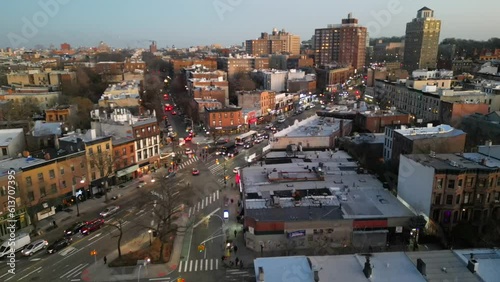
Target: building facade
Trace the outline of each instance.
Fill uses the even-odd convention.
[[[437,65],[438,50],[441,25],[441,21],[434,18],[434,11],[426,7],[424,7],[417,12],[417,17],[411,22],[407,23],[406,28],[404,52],[404,68],[410,71],[418,69],[434,69]]]
[[[204,122],[205,126],[213,130],[232,131],[237,130],[241,128],[241,126],[245,124],[244,120],[244,116],[242,114],[242,109],[239,107],[227,107],[219,109],[209,108],[205,108],[205,117]]]

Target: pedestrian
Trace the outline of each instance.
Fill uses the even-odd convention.
[[[103,259],[105,265],[106,263],[107,265],[107,259],[105,255]]]
[[[235,245],[233,249],[234,249],[234,253],[236,254],[238,249],[239,248]]]
[[[231,204],[235,203],[234,202],[234,201],[231,197]]]
[[[52,223],[54,227],[55,229],[57,226],[56,222],[54,219]]]
[[[234,230],[234,235],[236,239],[237,234],[237,230]]]
[[[235,265],[238,266],[239,264],[239,259],[237,256],[235,260]]]
[[[222,254],[221,260],[224,261],[226,257],[223,255]]]

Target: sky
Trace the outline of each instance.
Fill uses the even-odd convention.
[[[284,29],[290,33],[300,35],[302,40],[311,39],[315,29],[325,27],[329,24],[339,24],[350,12],[363,25],[367,27],[371,38],[386,36],[402,36],[405,32],[406,23],[415,18],[418,9],[426,6],[434,10],[434,16],[442,21],[441,40],[449,37],[480,40],[486,40],[492,37],[500,37],[498,11],[500,11],[500,0],[481,0],[479,6],[473,6],[479,1],[461,0],[446,1],[368,0],[178,0],[1,0],[0,9],[3,13],[0,19],[0,48],[9,47],[21,47],[32,48],[38,44],[48,48],[51,44],[57,47],[64,42],[70,43],[73,47],[86,46],[97,46],[101,40],[116,48],[129,48],[146,47],[150,44],[149,40],[155,40],[159,48],[170,47],[185,47],[215,44],[226,46],[240,44],[245,40],[258,38],[261,32],[271,32],[273,28]]]

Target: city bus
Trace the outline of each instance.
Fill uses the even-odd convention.
[[[257,131],[254,131],[252,130],[248,132],[240,135],[235,138],[235,144],[241,146],[250,141],[253,139],[255,139],[257,135]]]
[[[236,146],[234,142],[229,142],[224,144],[216,146],[216,155],[226,155],[228,152],[233,150]]]

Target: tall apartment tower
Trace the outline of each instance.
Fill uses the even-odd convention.
[[[403,64],[405,69],[409,71],[409,73],[417,69],[436,69],[437,63],[439,40],[441,25],[441,21],[434,18],[434,11],[424,6],[422,9],[418,10],[417,17],[406,25],[405,43]]]
[[[150,52],[153,53],[157,52],[157,46],[156,41],[152,41],[152,42],[149,47],[150,48]]]
[[[358,19],[353,18],[351,13],[346,19],[342,19],[342,23],[339,25],[330,25],[326,28],[315,29],[314,45],[315,49],[315,64],[322,66],[336,64],[343,66],[351,66],[355,69],[359,70],[363,69],[365,63],[367,32],[367,28],[362,26],[358,25]]]
[[[292,55],[296,55],[300,54],[300,36],[291,34],[283,29],[284,30],[278,31],[275,27],[270,35],[265,32],[261,33],[261,37],[257,39],[253,40],[246,40],[245,45],[247,53],[251,55],[258,56],[263,55],[284,53],[288,53]]]

